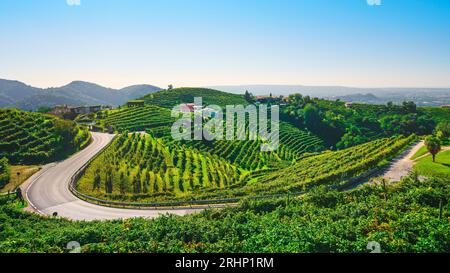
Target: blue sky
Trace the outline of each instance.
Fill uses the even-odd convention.
[[[67,0],[0,0],[0,78],[15,79],[40,87],[59,86],[74,80],[85,80],[116,88],[141,83],[160,85],[189,86],[255,84],[339,85],[365,87],[450,87],[450,0],[381,0],[381,5],[370,6],[365,0],[147,0],[80,0],[80,5],[68,5]]]

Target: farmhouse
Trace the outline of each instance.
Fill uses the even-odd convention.
[[[130,100],[132,101],[128,101],[127,104],[128,107],[143,107],[145,104],[144,100]]]
[[[110,109],[113,107],[109,106],[96,105],[94,106],[76,106],[62,105],[58,105],[53,108],[53,109],[49,114],[61,117],[72,119],[76,117],[77,115],[81,114],[85,114],[94,113],[104,109]]]

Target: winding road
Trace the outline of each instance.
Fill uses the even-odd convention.
[[[27,210],[50,216],[56,212],[58,216],[74,220],[105,220],[134,218],[138,217],[151,218],[157,217],[163,214],[169,214],[184,215],[198,212],[204,209],[204,207],[171,209],[126,209],[106,207],[90,203],[79,199],[72,194],[69,189],[70,178],[90,159],[94,156],[113,139],[114,135],[108,134],[91,132],[92,140],[90,145],[83,150],[63,161],[46,165],[38,172],[29,178],[21,187],[24,194],[29,204]],[[389,181],[398,181],[403,176],[407,175],[413,166],[413,161],[410,159],[424,143],[419,142],[392,161],[390,167],[381,175]]]
[[[188,208],[169,210],[150,210],[128,209],[113,208],[101,206],[89,203],[79,199],[72,194],[69,190],[69,185],[70,179],[83,165],[87,161],[94,156],[113,139],[113,135],[109,134],[91,132],[92,140],[90,145],[83,150],[63,161],[46,165],[38,172],[28,179],[26,183],[21,186],[22,190],[29,204],[28,210],[34,211],[44,215],[52,216],[55,211],[58,216],[74,220],[97,220],[120,219],[141,217],[148,218],[152,218],[157,217],[162,214],[168,214],[184,215],[197,212],[202,209],[192,209]]]

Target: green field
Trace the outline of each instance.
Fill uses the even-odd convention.
[[[414,160],[428,153],[428,151],[426,147],[427,146],[423,146],[409,159]]]
[[[415,168],[419,174],[427,176],[445,176],[450,177],[450,151],[444,151],[436,154],[436,162],[432,162],[432,156],[430,155],[420,159],[415,165]]]

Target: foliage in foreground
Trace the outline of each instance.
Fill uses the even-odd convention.
[[[448,199],[450,195],[448,181],[433,178],[422,182],[412,176],[396,184],[384,188],[379,185],[365,186],[349,192],[326,191],[322,188],[318,188],[302,199],[280,199],[244,202],[238,207],[219,210],[208,210],[196,215],[183,216],[164,216],[153,220],[135,219],[98,222],[73,222],[62,219],[50,219],[21,212],[14,204],[0,205],[0,252],[65,252],[67,243],[71,241],[78,241],[82,246],[82,252],[366,252],[367,242],[374,241],[381,243],[381,252],[450,252],[450,219]],[[441,220],[439,206],[442,199],[443,211]]]

